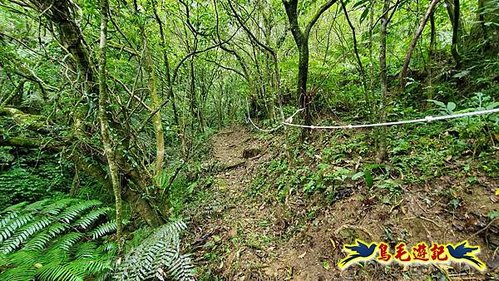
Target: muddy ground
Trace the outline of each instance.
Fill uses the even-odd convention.
[[[233,127],[220,132],[212,138],[212,157],[218,168],[213,173],[214,181],[210,188],[210,198],[190,211],[194,231],[189,238],[201,278],[207,280],[447,280],[499,280],[499,254],[497,248],[499,221],[487,219],[487,214],[499,206],[489,192],[498,184],[485,177],[478,179],[476,185],[455,182],[450,177],[440,176],[430,186],[405,186],[401,200],[395,204],[385,204],[363,187],[356,187],[333,203],[327,203],[319,193],[307,199],[298,194],[288,196],[284,202],[279,202],[272,191],[255,195],[252,191],[252,181],[266,162],[277,156],[274,152],[279,142],[263,138],[241,127]],[[422,241],[444,243],[468,240],[472,244],[481,246],[480,258],[488,263],[488,270],[483,274],[466,265],[460,264],[403,267],[399,265],[383,266],[374,262],[354,266],[344,271],[339,270],[336,263],[346,255],[342,251],[342,245],[353,242],[355,238],[371,241],[386,241],[387,237],[403,238],[411,246]],[[436,190],[451,187],[462,195],[463,201],[460,208],[452,212],[436,195]]]

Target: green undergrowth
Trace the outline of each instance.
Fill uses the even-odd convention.
[[[320,191],[331,203],[351,194],[356,188],[367,188],[372,191],[379,191],[383,203],[396,202],[407,187],[414,185],[434,184],[437,178],[447,177],[456,182],[464,181],[473,185],[479,175],[494,179],[499,176],[499,160],[496,155],[499,141],[499,117],[495,115],[487,115],[446,121],[390,127],[385,129],[369,130],[343,130],[327,132],[313,132],[309,142],[299,144],[299,130],[287,130],[285,137],[277,138],[276,142],[281,142],[277,155],[263,167],[253,182],[249,193],[255,196],[271,191],[275,192],[276,198],[282,202],[287,196],[298,193],[310,195]],[[433,116],[495,108],[499,106],[491,97],[481,93],[477,93],[470,98],[459,103],[449,102],[431,101],[428,112],[418,113],[411,110],[388,117],[394,120],[418,118],[429,115]],[[385,140],[386,156],[379,162],[380,143]]]
[[[71,185],[71,180],[68,161],[60,159],[58,155],[47,155],[31,151],[15,150],[10,147],[0,147],[0,209],[4,208],[23,201],[33,202],[53,195],[68,192]]]
[[[0,280],[44,280],[48,281],[63,280],[71,281],[94,280],[109,280],[117,249],[116,243],[108,237],[116,231],[116,224],[112,219],[112,209],[103,205],[99,200],[83,200],[63,197],[46,199],[29,204],[25,202],[14,205],[0,212]]]

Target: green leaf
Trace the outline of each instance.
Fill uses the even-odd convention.
[[[428,99],[430,100],[426,100],[433,103],[442,109],[446,109],[447,107],[444,103],[436,100],[434,100]]]
[[[365,172],[364,170],[364,177],[367,185],[370,189],[372,187],[374,183],[372,174],[370,170],[366,170]]]
[[[362,23],[365,20],[369,13],[370,8],[369,10],[369,8],[365,8],[360,17],[360,20],[358,20]]]
[[[110,208],[97,207],[103,203],[96,201],[82,200],[71,198],[55,198],[39,201],[29,205],[21,204],[3,211],[0,221],[0,252],[5,254],[0,256],[0,280],[25,280],[58,281],[104,280],[104,276],[110,272],[116,251],[102,247],[102,241],[99,237],[115,231],[115,222],[109,222],[107,218]],[[96,228],[97,222],[103,223]],[[76,221],[72,226],[71,221]]]
[[[361,1],[357,1],[353,6],[354,9],[358,7],[363,6],[368,2],[371,0],[359,0]],[[345,4],[346,6],[346,3]]]
[[[365,175],[365,173],[363,172],[359,172],[357,173],[352,176],[352,180],[355,181],[359,179]]]
[[[453,102],[449,102],[447,105],[447,109],[450,113],[451,112],[456,108],[456,104]]]
[[[493,220],[499,217],[499,211],[492,211],[488,213],[488,215],[489,219]]]

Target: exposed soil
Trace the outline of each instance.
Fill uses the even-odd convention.
[[[319,194],[306,199],[298,195],[288,196],[285,202],[278,202],[272,191],[253,194],[252,180],[263,163],[274,157],[272,142],[261,139],[241,127],[233,127],[217,134],[212,139],[213,157],[224,169],[216,174],[210,192],[213,197],[193,212],[193,223],[196,229],[192,241],[197,262],[203,276],[216,276],[223,280],[439,280],[445,276],[451,280],[497,280],[499,259],[497,251],[499,220],[492,221],[485,216],[492,210],[497,210],[497,204],[490,195],[496,184],[485,178],[479,178],[476,184],[458,183],[447,177],[440,177],[430,186],[405,186],[402,199],[394,204],[382,203],[379,197],[362,188],[356,188],[332,204],[328,204]],[[488,270],[485,275],[460,264],[452,264],[441,266],[413,266],[404,268],[398,265],[384,266],[369,261],[364,267],[354,266],[341,272],[336,264],[345,255],[341,250],[343,244],[352,242],[356,237],[369,241],[386,241],[388,237],[403,237],[410,247],[421,241],[442,243],[457,242],[468,239],[471,244],[481,246],[482,251],[479,257],[488,263]],[[437,190],[451,186],[461,194],[461,206],[454,211],[449,211],[449,206],[441,202],[441,198],[434,196]]]

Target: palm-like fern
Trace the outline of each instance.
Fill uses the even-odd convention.
[[[194,280],[194,268],[189,256],[180,254],[180,233],[187,228],[184,222],[175,222],[163,226],[159,228],[139,245],[128,253],[125,257],[122,263],[118,266],[115,278],[120,281],[131,280],[169,280],[169,278],[176,280]]]
[[[112,209],[105,207],[101,207],[102,203],[94,200],[90,201],[68,198],[61,199],[47,199],[30,204],[22,203],[9,207],[0,213],[0,280],[12,280],[75,281],[81,281],[87,278],[104,280],[111,271],[116,251],[116,247],[111,243],[106,243],[100,238],[115,231],[117,223],[107,220]]]

